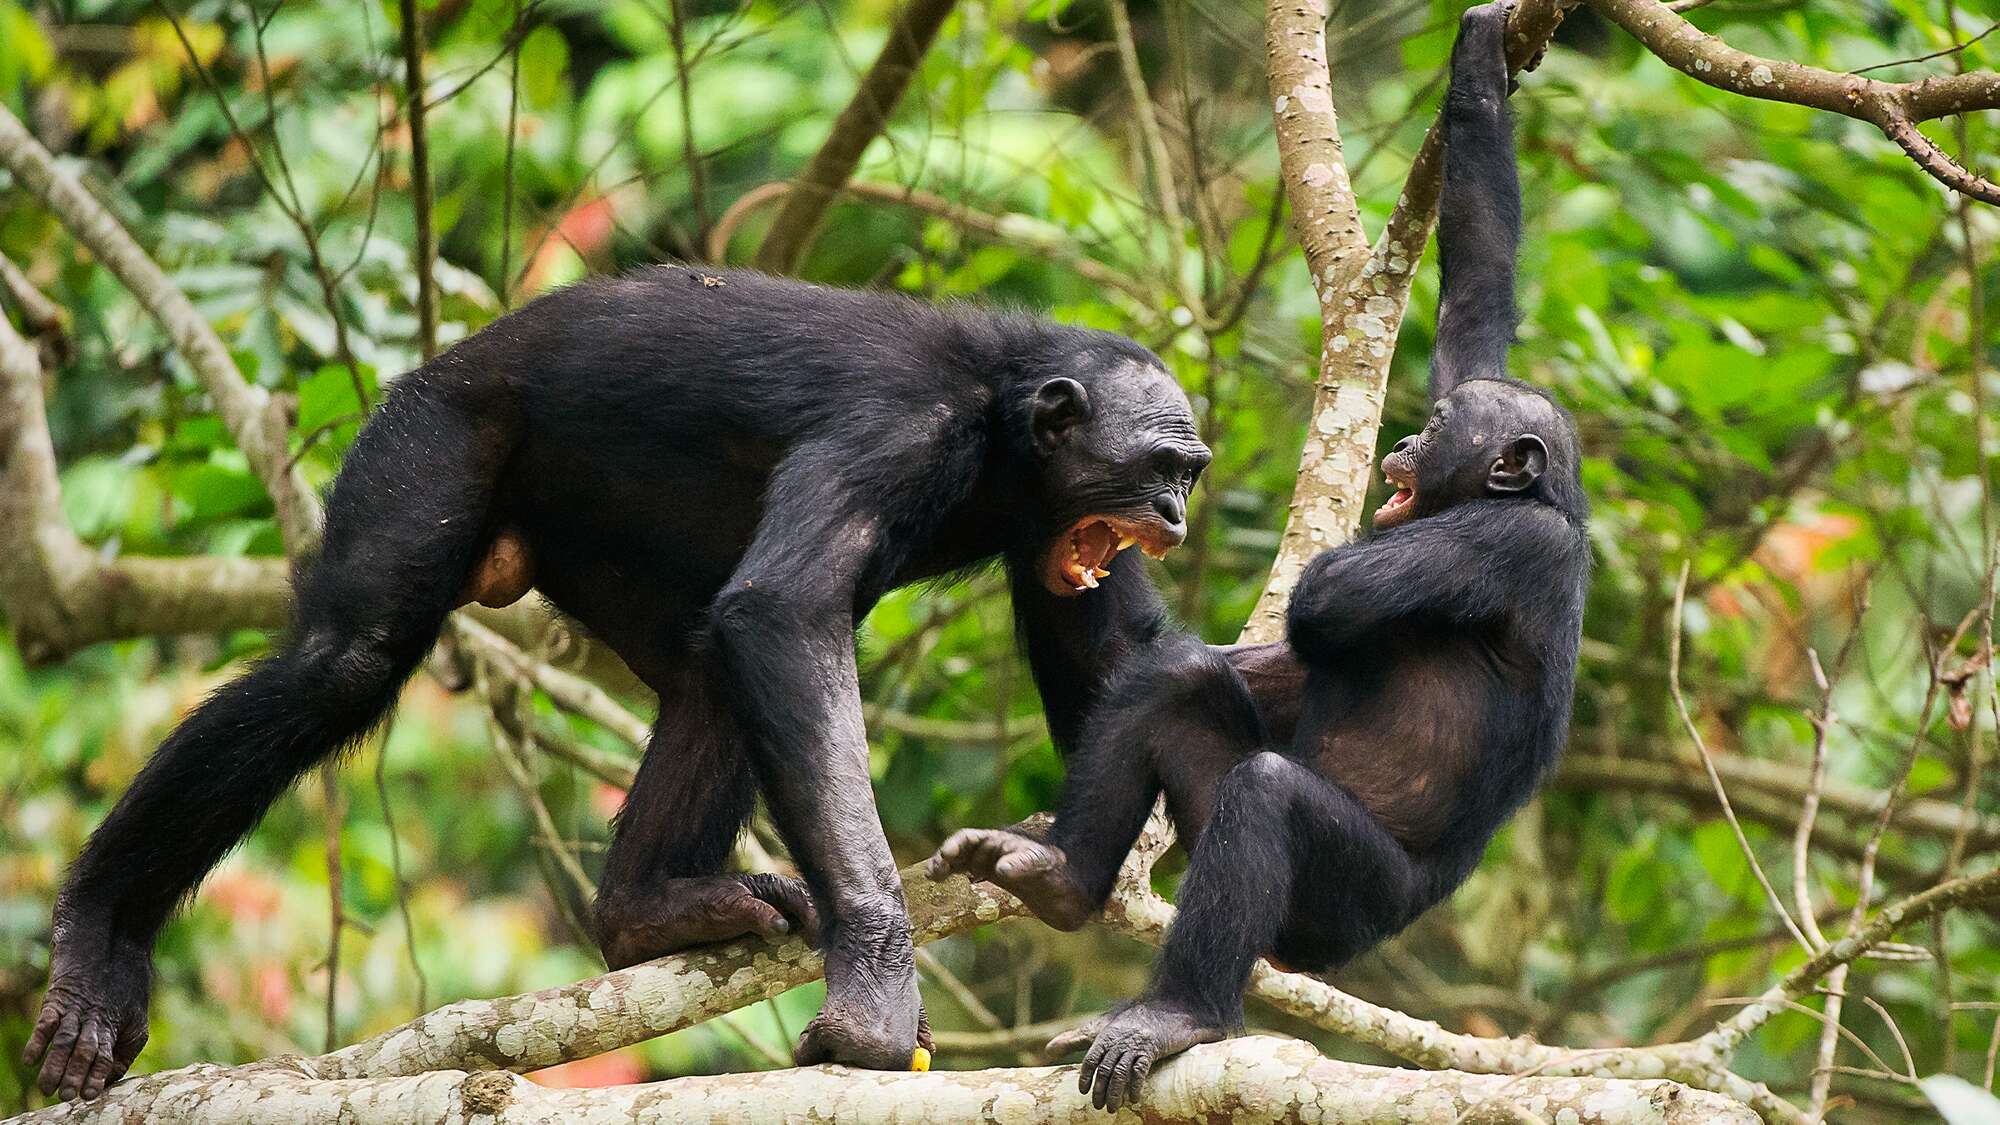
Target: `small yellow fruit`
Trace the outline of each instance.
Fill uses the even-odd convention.
[[[915,1072],[927,1072],[930,1068],[931,1054],[925,1047],[917,1046],[914,1050],[911,1062],[911,1070]]]

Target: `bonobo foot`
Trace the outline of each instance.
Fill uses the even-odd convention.
[[[37,1021],[23,1052],[23,1064],[30,1066],[45,1056],[37,1084],[44,1094],[60,1094],[61,1099],[93,1098],[124,1074],[148,1040],[147,1017],[151,986],[151,959],[146,947],[127,942],[112,942],[108,951],[96,956],[80,956],[67,952],[59,935],[51,967],[51,978]]]
[[[1066,855],[1059,847],[1007,830],[964,829],[953,833],[926,865],[926,877],[939,882],[953,874],[964,874],[975,880],[994,883],[1022,900],[1042,921],[1059,930],[1072,931],[1079,928],[1103,906],[1101,902],[1093,901],[1071,872]]]
[[[1091,1094],[1095,1106],[1115,1113],[1122,1106],[1136,1103],[1142,1082],[1156,1063],[1198,1044],[1222,1040],[1228,1033],[1217,1021],[1205,1020],[1183,1007],[1162,999],[1138,1000],[1052,1039],[1044,1050],[1048,1058],[1058,1058],[1091,1044],[1079,1071],[1078,1091]]]
[[[818,918],[807,886],[799,879],[769,874],[730,874],[670,879],[656,891],[636,895],[620,888],[600,895],[594,909],[596,935],[607,966],[615,970],[695,946],[750,935],[776,938],[798,930],[810,944],[819,944]]]
[[[802,1032],[793,1052],[796,1066],[838,1063],[876,1070],[905,1071],[915,1069],[915,1046],[930,1052],[936,1049],[925,1008],[918,1003],[914,1033],[905,1031],[903,1020],[890,1018],[886,1006],[857,1017],[853,1006],[838,1006],[830,999]]]

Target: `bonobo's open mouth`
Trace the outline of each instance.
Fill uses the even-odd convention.
[[[1100,579],[1109,576],[1108,566],[1118,553],[1135,545],[1152,558],[1164,558],[1168,551],[1179,544],[1181,537],[1169,531],[1166,525],[1156,520],[1139,520],[1113,515],[1091,515],[1076,521],[1055,538],[1044,558],[1043,577],[1046,588],[1058,596],[1073,596],[1097,587]]]
[[[1382,467],[1386,481],[1397,489],[1395,493],[1374,513],[1373,526],[1378,531],[1402,524],[1413,515],[1417,491],[1415,474],[1405,463],[1399,454],[1392,454],[1384,459]]]

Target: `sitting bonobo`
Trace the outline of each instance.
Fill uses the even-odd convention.
[[[1289,605],[1288,644],[1215,649],[1170,633],[1128,664],[1088,722],[1047,841],[1007,831],[959,831],[930,862],[934,879],[960,872],[1004,886],[1054,926],[1073,929],[1100,909],[1159,792],[1191,854],[1165,950],[1144,996],[1050,1043],[1052,1055],[1089,1044],[1079,1083],[1102,1108],[1131,1103],[1154,1062],[1241,1026],[1241,996],[1259,954],[1308,972],[1335,969],[1403,928],[1465,880],[1493,835],[1534,792],[1555,761],[1567,730],[1590,561],[1577,439],[1567,414],[1541,391],[1505,377],[1520,207],[1505,103],[1504,8],[1490,4],[1465,14],[1446,107],[1447,146],[1440,235],[1444,287],[1432,376],[1435,407],[1422,434],[1399,441],[1382,466],[1394,490],[1366,540],[1321,554],[1305,569]]]

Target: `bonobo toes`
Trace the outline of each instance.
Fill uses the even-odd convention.
[[[954,874],[963,874],[974,880],[994,883],[1022,900],[1045,924],[1069,932],[1081,927],[1103,905],[1088,894],[1074,876],[1061,848],[1006,830],[965,829],[952,834],[926,865],[926,877],[938,882]]]
[[[769,874],[735,874],[672,879],[656,890],[638,894],[618,889],[601,895],[594,910],[599,945],[609,968],[618,969],[699,945],[752,935],[775,939],[796,931],[813,944],[819,944],[818,918],[808,889],[799,879]]]
[[[37,1021],[23,1051],[23,1065],[32,1066],[41,1059],[38,1087],[45,1094],[60,1094],[61,1099],[94,1098],[126,1072],[148,1039],[147,1014],[151,983],[150,959],[143,949],[123,949],[94,960],[72,961],[58,947],[50,980]]]
[[[1228,1035],[1222,1021],[1202,1018],[1183,1006],[1157,999],[1136,1001],[1052,1039],[1044,1050],[1047,1058],[1058,1058],[1089,1045],[1079,1072],[1078,1092],[1090,1094],[1095,1106],[1115,1113],[1120,1107],[1136,1103],[1141,1085],[1154,1065],[1197,1044],[1218,1041]]]

